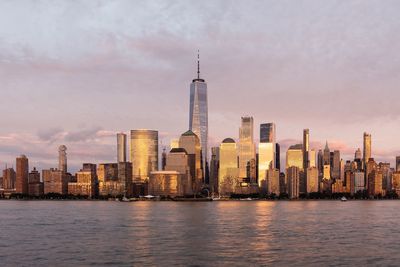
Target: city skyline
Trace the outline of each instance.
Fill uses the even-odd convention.
[[[311,132],[310,149],[322,149],[327,139],[331,150],[340,150],[342,159],[352,158],[355,150],[363,147],[362,134],[367,131],[373,138],[372,154],[377,161],[387,161],[394,165],[395,157],[400,151],[396,133],[399,129],[399,106],[394,102],[398,95],[396,75],[399,65],[397,49],[399,41],[393,32],[400,27],[396,18],[397,3],[393,2],[384,6],[372,1],[341,3],[327,1],[323,3],[302,2],[301,11],[287,3],[238,3],[206,2],[196,6],[210,12],[202,17],[195,16],[195,8],[183,1],[168,5],[161,2],[152,2],[137,9],[120,5],[114,7],[103,2],[95,6],[87,5],[97,14],[104,14],[104,23],[98,22],[93,15],[83,10],[73,16],[68,12],[77,3],[47,4],[36,4],[36,13],[28,12],[33,4],[1,3],[1,24],[16,26],[12,28],[0,27],[1,34],[7,41],[1,41],[0,63],[3,101],[0,107],[2,128],[0,132],[0,169],[13,165],[17,155],[24,154],[29,157],[31,166],[45,168],[57,166],[56,151],[62,143],[68,147],[68,165],[76,172],[83,162],[116,162],[115,133],[140,128],[155,129],[159,131],[160,146],[168,146],[169,141],[187,130],[189,104],[187,100],[189,83],[196,73],[196,50],[201,49],[202,75],[208,83],[209,113],[209,147],[217,146],[227,137],[237,139],[241,116],[249,115],[254,117],[255,130],[263,122],[274,122],[276,126],[276,140],[281,146],[283,160],[288,146],[301,142],[303,129],[309,128]],[[126,17],[121,22],[123,27],[116,26],[117,16],[109,14],[110,9],[121,15],[126,9],[138,16],[138,24]],[[142,28],[146,21],[155,17],[139,16],[152,9],[165,12],[166,17],[159,17],[149,26]],[[62,36],[50,26],[49,20],[59,16],[55,27],[62,29]],[[28,25],[35,25],[42,30],[31,36]],[[290,14],[290,18],[284,21],[282,14]],[[215,16],[223,19],[215,22]],[[380,108],[366,109],[375,105]],[[253,25],[250,29],[242,25]],[[269,8],[260,8],[269,4]]]

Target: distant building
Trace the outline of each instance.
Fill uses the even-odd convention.
[[[147,180],[150,174],[150,172],[158,170],[158,131],[148,130],[131,130],[131,139],[130,154],[132,165],[133,174],[132,174],[134,182],[143,182]]]
[[[28,158],[24,155],[22,155],[16,159],[16,184],[15,182],[16,189],[16,193],[27,194],[28,194],[28,187],[29,169],[29,165]]]
[[[187,180],[187,176],[176,171],[156,171],[151,173],[148,186],[148,191],[150,195],[171,197],[184,196],[185,194],[185,181]]]
[[[397,171],[392,174],[392,178],[393,190],[396,192],[399,197],[400,195],[400,172],[398,171]]]
[[[239,182],[239,173],[237,155],[237,149],[235,141],[231,138],[227,138],[223,140],[220,146],[220,162],[218,179],[219,181],[219,188],[218,190],[220,195],[224,196],[228,196],[235,191],[233,190]]]
[[[120,183],[118,178],[119,172],[118,174],[118,169],[119,163],[103,163],[97,165],[96,173],[98,181],[99,193],[100,196],[109,196],[113,197],[120,196],[124,195],[125,191],[130,189],[125,188],[125,184]],[[132,183],[132,174],[127,177],[131,178]],[[128,164],[131,165],[131,163]]]
[[[340,151],[336,150],[333,153],[331,171],[331,177],[334,179],[340,179]]]
[[[58,168],[61,172],[66,173],[67,173],[67,155],[66,150],[67,152],[67,147],[65,145],[61,145],[59,148],[59,168]]]
[[[307,188],[307,193],[319,192],[319,184],[318,175],[318,171],[316,167],[311,167],[307,168],[307,176],[306,174],[307,180],[307,184],[306,182]]]
[[[366,166],[368,162],[371,157],[371,134],[364,132],[363,139],[363,160],[364,166]]]
[[[260,142],[258,148],[258,184],[260,188],[267,187],[263,184],[266,182],[266,171],[270,169],[274,171],[274,159],[275,156],[274,151],[274,143],[264,143]]]
[[[195,193],[200,191],[204,182],[204,178],[203,173],[204,168],[202,168],[202,153],[200,140],[196,134],[189,130],[182,134],[179,140],[179,148],[183,148],[186,152],[188,156],[188,160],[190,169],[190,175],[192,182],[192,189],[194,193]]]
[[[276,166],[274,167],[280,171],[281,167],[280,160],[280,146],[277,142],[276,144],[275,148],[276,147],[275,151],[276,153],[275,164]]]
[[[309,129],[304,129],[303,132],[303,142],[302,146],[303,154],[303,164],[302,169],[305,170],[308,168],[309,164]]]
[[[127,135],[123,133],[118,133],[117,136],[117,162],[126,162],[127,141]]]
[[[354,193],[361,192],[366,188],[365,180],[365,176],[364,172],[357,171],[352,174],[352,179],[354,179]]]
[[[68,183],[70,179],[69,175],[63,171],[56,169],[50,168],[52,169],[46,170],[42,170],[42,174],[44,186],[44,194],[55,193],[63,195],[66,195],[68,192]]]
[[[290,199],[295,199],[299,197],[299,186],[300,172],[300,168],[296,166],[292,166],[287,169],[288,193]]]
[[[316,156],[316,151],[314,149],[310,149],[312,150],[309,150],[308,155],[308,163],[309,161],[308,167],[317,167]]]
[[[32,171],[29,174],[29,175],[28,194],[31,196],[37,196],[35,197],[42,196],[44,193],[44,186],[40,179],[40,172],[37,171],[35,167],[34,167]]]
[[[170,149],[177,148],[179,148],[179,139],[172,139],[170,142]]]
[[[179,188],[178,192],[181,196],[193,194],[194,190],[193,183],[194,181],[191,176],[190,157],[187,152],[184,148],[173,148],[167,156],[166,162],[166,166],[165,171],[175,171],[179,173],[179,178],[177,181],[177,185]],[[199,171],[203,171],[200,168]],[[150,190],[150,185],[149,188]]]
[[[400,156],[396,156],[396,161],[395,165],[396,163],[395,168],[396,172],[399,172],[400,170]]]
[[[239,130],[239,142],[238,146],[239,154],[239,179],[250,178],[250,179],[253,177],[247,177],[247,165],[250,161],[256,157],[255,153],[254,132],[254,122],[253,117],[246,116],[241,118],[241,126]]]
[[[355,155],[354,160],[361,160],[362,158],[362,153],[359,147],[355,152]]]
[[[276,169],[268,169],[266,172],[266,182],[267,188],[266,186],[267,192],[267,194],[271,195],[272,194],[279,196],[280,194],[280,174],[278,170]]]
[[[3,170],[3,189],[6,190],[15,190],[16,178],[16,174],[13,168],[7,168]]]
[[[69,182],[68,185],[68,194],[74,195],[77,196],[86,196],[90,198],[92,198],[96,196],[97,189],[96,188],[97,177],[96,176],[96,168],[94,164],[94,168],[89,167],[88,169],[83,168],[78,172],[76,174],[76,182]]]
[[[218,191],[218,182],[219,162],[219,147],[212,147],[211,150],[212,153],[210,163],[210,188],[212,193],[217,193]]]
[[[303,171],[303,151],[302,144],[299,144],[290,146],[287,151],[286,158],[286,168],[293,167],[298,167],[299,169],[299,171]]]
[[[381,170],[377,169],[374,169],[368,176],[368,195],[371,197],[381,196],[385,195],[383,193],[382,186],[383,174]]]

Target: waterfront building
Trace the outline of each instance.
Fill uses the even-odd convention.
[[[76,196],[85,196],[91,198],[95,197],[97,192],[96,184],[97,180],[96,173],[96,167],[94,163],[94,167],[90,167],[92,166],[87,164],[86,167],[84,166],[81,170],[76,173],[76,182],[69,182],[68,185],[68,194]]]
[[[36,170],[35,166],[32,171],[29,173],[28,186],[28,194],[31,196],[37,196],[35,197],[42,196],[44,193],[44,186],[40,179],[40,172]]]
[[[227,138],[222,141],[220,148],[220,162],[218,178],[219,183],[219,187],[218,191],[221,196],[228,196],[233,193],[236,186],[239,182],[239,172],[237,154],[237,147],[235,141],[231,138]]]
[[[119,182],[118,175],[119,175],[118,170],[118,163],[102,163],[98,165],[96,171],[97,181],[98,179],[99,195],[102,196],[109,196],[114,197],[123,195],[125,190],[129,190],[125,186]],[[130,183],[132,182],[132,175],[127,176],[131,179]],[[131,164],[130,162],[130,166],[132,166]]]
[[[117,169],[118,168],[117,172],[118,176],[118,181],[119,185],[118,186],[118,190],[114,190],[114,192],[116,192],[119,194],[123,194],[128,197],[132,196],[133,195],[132,190],[132,163],[130,162],[120,162],[119,161]]]
[[[385,163],[381,162],[378,164],[378,168],[382,173],[383,177],[382,178],[382,189],[384,193],[392,190],[392,179],[391,181],[392,175],[392,171],[390,167],[390,163]]]
[[[398,196],[400,196],[400,172],[398,171],[392,173],[392,186],[393,190],[397,193]]]
[[[16,178],[16,174],[14,169],[13,168],[9,168],[5,167],[7,168],[3,170],[3,189],[6,190],[15,190]]]
[[[239,179],[249,178],[250,179],[256,177],[247,177],[247,165],[250,161],[256,157],[255,153],[254,134],[254,124],[253,117],[246,116],[241,118],[241,126],[239,130],[239,146],[238,144],[239,152]]]
[[[198,53],[197,68],[197,78],[193,79],[190,85],[190,99],[189,122],[189,129],[198,136],[201,146],[202,155],[202,159],[203,165],[202,164],[203,173],[206,174],[206,167],[208,160],[208,109],[207,88],[207,84],[204,79],[200,78],[200,68],[199,55]]]
[[[211,193],[217,193],[218,191],[218,180],[219,160],[219,147],[212,147],[211,150],[212,154],[210,164],[210,185]]]
[[[185,196],[185,181],[187,178],[187,176],[176,171],[155,171],[151,172],[149,180],[148,189],[149,194],[152,195],[157,196],[172,197]]]
[[[363,157],[364,169],[367,164],[369,160],[371,157],[371,134],[364,132],[363,139]]]
[[[199,192],[199,189],[194,187],[194,181],[191,176],[190,157],[186,150],[183,148],[173,148],[167,156],[166,163],[165,171],[177,171],[180,175],[177,181],[179,189],[178,191],[180,195],[190,195],[194,192]]]
[[[368,194],[370,197],[383,196],[384,194],[383,190],[382,189],[382,183],[383,175],[382,171],[377,168],[378,169],[374,169],[368,176]]]
[[[396,172],[399,172],[400,170],[400,156],[396,156],[395,168]]]
[[[158,131],[140,129],[142,130],[131,130],[131,136],[130,155],[132,166],[132,172],[133,182],[139,182],[137,183],[145,182],[149,178],[150,172],[158,170]]]
[[[308,163],[309,161],[308,167],[317,167],[316,156],[316,151],[314,149],[310,149],[312,150],[309,150],[308,155]]]
[[[64,173],[67,173],[67,155],[66,150],[67,152],[67,147],[65,145],[61,145],[58,150],[59,154],[59,165],[58,170],[59,170]]]
[[[361,192],[366,189],[365,179],[365,175],[364,172],[358,171],[354,172],[352,174],[353,177],[352,180],[354,179],[354,193]]]
[[[268,195],[275,194],[273,195],[279,196],[280,194],[280,175],[279,170],[270,168],[266,172],[266,189]]]
[[[299,188],[300,172],[300,168],[296,166],[292,166],[287,169],[288,193],[290,199],[295,199],[299,197]]]
[[[29,169],[29,163],[28,159],[25,155],[21,155],[21,156],[16,158],[16,182],[15,180],[16,193],[27,194],[28,194],[28,189]]]
[[[117,162],[125,162],[127,161],[126,157],[127,149],[127,135],[124,133],[118,133],[117,136]]]
[[[307,184],[307,193],[319,192],[319,184],[318,173],[318,169],[314,166],[315,167],[311,167],[307,168],[307,173],[306,177],[307,181],[306,186]]]
[[[366,188],[368,191],[369,193],[369,189],[368,188],[370,183],[369,182],[369,178],[372,173],[377,169],[377,165],[373,158],[369,158],[367,162],[364,166],[365,170],[365,182]]]
[[[44,186],[44,194],[54,193],[58,194],[65,195],[68,193],[68,183],[70,180],[70,176],[64,171],[57,169],[52,168],[47,170],[42,170],[42,174]]]
[[[274,123],[262,123],[264,124],[260,124],[260,142],[265,143],[276,143],[276,127]]]
[[[188,160],[190,169],[190,175],[192,182],[191,182],[193,193],[200,192],[200,191],[204,183],[204,179],[203,172],[204,168],[202,168],[202,155],[200,139],[198,137],[193,131],[189,130],[182,134],[179,140],[179,148],[183,148],[186,152],[188,156]]]

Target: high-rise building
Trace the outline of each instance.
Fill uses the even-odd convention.
[[[166,166],[165,171],[177,171],[180,175],[177,181],[177,185],[179,189],[177,191],[179,195],[188,195],[193,194],[193,181],[191,175],[191,171],[189,163],[190,162],[188,152],[183,148],[173,148],[167,156],[167,162]]]
[[[29,171],[29,167],[28,158],[24,155],[22,155],[16,159],[16,184],[15,182],[16,189],[16,193],[27,194],[28,194],[28,187]]]
[[[97,191],[96,184],[97,180],[96,175],[96,167],[93,163],[94,167],[93,168],[89,167],[88,169],[83,168],[79,171],[76,174],[76,182],[69,182],[68,185],[68,194],[74,195],[77,196],[85,196],[91,198],[92,198],[96,195]],[[85,165],[88,166],[90,165]]]
[[[359,147],[355,152],[355,156],[354,159],[357,160],[361,160],[362,158],[362,153]]]
[[[332,160],[331,170],[332,178],[335,179],[339,179],[340,177],[340,151],[338,150],[334,150]]]
[[[365,176],[364,172],[356,171],[352,174],[352,181],[354,178],[354,193],[361,192],[366,189],[365,178]]]
[[[400,172],[400,156],[396,156],[395,170],[398,172]]]
[[[400,172],[398,171],[394,172],[393,171],[392,178],[392,187],[395,192],[399,195],[400,195]]]
[[[286,158],[286,169],[294,166],[299,168],[299,172],[303,170],[303,151],[302,144],[299,144],[290,146],[287,151]]]
[[[314,166],[315,167],[311,167],[307,168],[307,176],[306,174],[307,180],[307,184],[306,182],[307,188],[307,193],[319,192],[319,186],[318,171],[316,167]]]
[[[123,133],[118,133],[117,136],[117,162],[126,162],[127,141],[127,135]]]
[[[307,167],[317,167],[316,160],[316,151],[314,149],[310,149],[312,150],[309,150],[308,155],[308,160],[309,164],[308,164],[309,166]]]
[[[280,147],[279,143],[276,143],[275,156],[275,168],[279,170],[280,172]]]
[[[203,173],[207,172],[206,171],[206,167],[208,156],[208,109],[207,88],[207,84],[204,79],[200,79],[200,69],[199,56],[198,54],[197,67],[197,78],[193,79],[193,80],[190,86],[190,100],[189,123],[189,129],[197,135],[200,141],[202,154]]]
[[[317,159],[317,163],[319,175],[319,176],[321,179],[323,175],[324,163],[324,155],[321,149],[318,152]]]
[[[190,172],[190,176],[192,180],[191,185],[192,183],[192,189],[194,193],[199,192],[201,189],[204,182],[204,178],[202,165],[201,146],[200,140],[196,134],[190,130],[182,134],[179,140],[179,148],[184,148],[187,153],[189,162]]]
[[[290,199],[294,199],[299,197],[299,188],[300,172],[300,168],[296,166],[292,166],[288,168],[287,167],[287,172],[288,190],[288,194]],[[302,161],[301,164],[303,163]]]
[[[124,194],[124,190],[131,190],[125,188],[125,184],[121,184],[119,181],[119,163],[102,163],[98,165],[96,171],[97,181],[98,179],[99,195],[102,196],[113,196],[111,197],[121,196]],[[132,181],[132,174],[128,176]],[[129,165],[131,166],[131,162]],[[128,168],[128,170],[132,168]]]
[[[58,194],[65,195],[68,193],[68,184],[70,177],[63,171],[58,169],[54,169],[52,168],[48,170],[42,170],[42,175],[44,186],[44,194],[54,193]]]
[[[31,196],[36,196],[36,197],[40,196],[44,194],[44,188],[43,184],[40,179],[40,173],[36,170],[35,166],[32,171],[29,173],[29,177],[28,182],[29,180],[28,189],[28,194]]]
[[[252,117],[245,116],[241,118],[241,126],[239,130],[239,178],[243,179],[244,178],[255,178],[253,177],[247,177],[247,166],[250,161],[255,158],[254,130],[254,122]]]
[[[280,194],[280,180],[279,178],[280,174],[278,170],[276,169],[268,169],[266,172],[266,184],[267,194],[271,195],[272,194],[279,196]]]
[[[59,145],[59,168],[58,168],[61,172],[66,173],[67,173],[67,155],[66,150],[67,152],[67,147],[65,145],[61,145],[60,147]]]
[[[323,152],[323,165],[330,165],[331,159],[330,160],[331,155],[330,150],[328,146],[328,142],[326,140],[326,145]]]
[[[260,142],[265,143],[276,143],[276,127],[274,123],[264,123],[260,125]]]
[[[303,147],[302,145],[303,153],[303,165],[302,169],[305,170],[309,167],[309,129],[304,129],[303,132]]]
[[[131,136],[130,155],[132,166],[132,178],[134,182],[143,182],[149,178],[150,172],[158,170],[158,131],[140,129],[142,130],[131,130]]]
[[[258,183],[260,188],[264,188],[267,187],[263,184],[266,182],[266,175],[267,175],[266,171],[270,169],[274,171],[274,144],[270,142],[264,143],[260,142],[259,144],[258,151]]]
[[[16,178],[16,174],[13,168],[7,168],[3,170],[3,189],[6,190],[14,190],[15,188]]]
[[[238,183],[239,173],[237,155],[237,149],[235,141],[231,138],[227,138],[223,140],[220,146],[220,162],[218,179],[219,181],[219,188],[218,190],[220,195],[225,196],[231,194]]]
[[[218,191],[218,180],[219,160],[220,157],[219,154],[219,147],[213,147],[211,148],[212,154],[210,164],[210,188],[212,193],[217,193]]]
[[[364,169],[367,164],[369,160],[371,157],[371,134],[364,132],[363,139],[363,157]]]
[[[165,171],[163,170],[165,170],[167,155],[165,146],[163,149],[161,163],[161,170]]]

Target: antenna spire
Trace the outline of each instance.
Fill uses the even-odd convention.
[[[198,67],[197,73],[198,77],[196,78],[200,79],[200,66],[199,55],[199,51],[198,49],[197,62],[197,66],[198,64],[197,69]]]

